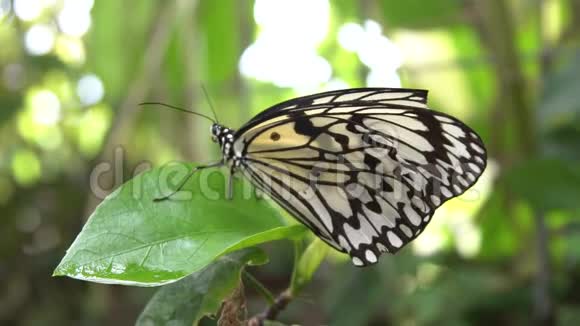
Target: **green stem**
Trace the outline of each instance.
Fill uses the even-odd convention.
[[[250,285],[256,289],[268,302],[271,305],[275,303],[275,296],[258,280],[245,270],[244,270],[243,274],[246,280],[249,281]]]
[[[295,295],[297,291],[297,280],[299,264],[300,258],[302,254],[303,250],[302,240],[294,240],[293,242],[294,254],[293,269],[289,288],[291,295]]]

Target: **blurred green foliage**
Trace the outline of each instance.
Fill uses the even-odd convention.
[[[219,156],[219,149],[209,141],[207,120],[139,106],[140,101],[156,100],[208,113],[209,107],[199,85],[206,84],[220,120],[235,129],[254,114],[281,100],[337,85],[361,87],[374,68],[365,64],[365,57],[344,48],[339,34],[346,23],[364,24],[373,19],[400,50],[404,63],[397,71],[404,86],[430,89],[430,106],[460,117],[481,134],[490,152],[491,163],[483,182],[469,197],[446,204],[417,242],[396,256],[383,257],[378,265],[363,269],[354,268],[339,254],[331,252],[314,275],[319,258],[317,250],[307,248],[299,266],[304,279],[293,279],[303,289],[279,318],[286,323],[348,325],[473,325],[495,323],[499,325],[543,324],[574,325],[580,324],[580,237],[578,201],[580,186],[580,4],[577,0],[401,1],[381,0],[361,1],[349,0],[331,1],[327,34],[316,47],[331,69],[331,79],[312,87],[281,87],[240,74],[240,59],[251,44],[268,31],[254,19],[255,1],[110,1],[0,1],[0,263],[0,321],[16,325],[70,324],[81,325],[124,325],[134,323],[155,290],[103,285],[50,276],[100,199],[149,166],[180,160],[206,162]],[[289,285],[293,259],[288,241],[263,245],[271,263],[247,269],[274,292],[281,292]],[[246,283],[248,313],[259,313],[267,303]],[[287,28],[296,32],[313,4],[304,7]],[[71,28],[62,12],[75,9],[77,18]],[[264,59],[264,64],[273,72],[284,63]],[[79,82],[92,75],[101,83],[87,85]],[[291,69],[306,75],[299,65],[288,64]],[[223,278],[239,278],[239,268]],[[88,31],[81,28],[88,14]],[[202,324],[216,323],[206,318]]]

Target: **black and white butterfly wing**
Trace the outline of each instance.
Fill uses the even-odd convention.
[[[233,152],[241,158],[241,170],[258,188],[269,195],[321,238],[335,248],[349,254],[354,264],[361,266],[377,262],[379,256],[384,252],[394,253],[421,233],[431,218],[435,209],[449,199],[459,195],[474,184],[485,168],[486,152],[480,139],[470,128],[451,116],[426,109],[426,90],[362,88],[328,92],[295,99],[279,104],[259,114],[236,133]]]
[[[312,106],[326,104],[336,104],[354,102],[367,102],[377,104],[381,103],[426,108],[427,94],[427,90],[413,89],[379,88],[354,88],[350,89],[338,90],[315,94],[301,97],[282,102],[267,109],[258,114],[247,123],[243,127],[240,131],[253,127],[256,123],[267,122],[270,117],[274,117],[294,111],[301,110]]]

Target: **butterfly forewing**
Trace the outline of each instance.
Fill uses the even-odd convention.
[[[264,122],[271,118],[293,111],[299,111],[303,109],[314,105],[329,104],[333,106],[355,101],[373,103],[378,104],[385,103],[405,105],[426,108],[427,94],[427,90],[411,89],[385,88],[353,88],[355,89],[336,90],[297,98],[282,102],[267,109],[258,114],[242,127],[241,132],[245,129],[253,127],[255,123]]]
[[[294,99],[275,106],[258,115],[237,132],[234,143],[234,153],[241,158],[241,170],[252,182],[333,247],[349,254],[356,266],[375,263],[383,252],[396,252],[423,231],[437,207],[449,199],[460,194],[473,185],[485,168],[486,154],[480,138],[468,127],[453,117],[426,109],[426,91],[401,89],[373,89],[366,88],[330,92]]]

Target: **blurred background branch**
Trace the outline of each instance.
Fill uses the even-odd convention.
[[[162,69],[162,62],[168,46],[174,22],[174,17],[177,12],[176,2],[164,2],[158,9],[158,13],[153,20],[150,37],[144,48],[142,65],[138,67],[134,79],[129,85],[126,96],[121,102],[113,117],[111,125],[105,137],[101,152],[92,165],[102,162],[113,162],[113,156],[117,147],[123,148],[127,145],[126,141],[134,135],[134,126],[138,119],[139,112],[143,109],[138,104],[144,101],[153,88]],[[115,185],[114,174],[109,174],[99,180],[103,188],[113,190]],[[85,217],[90,215],[98,203],[99,199],[89,195]]]

